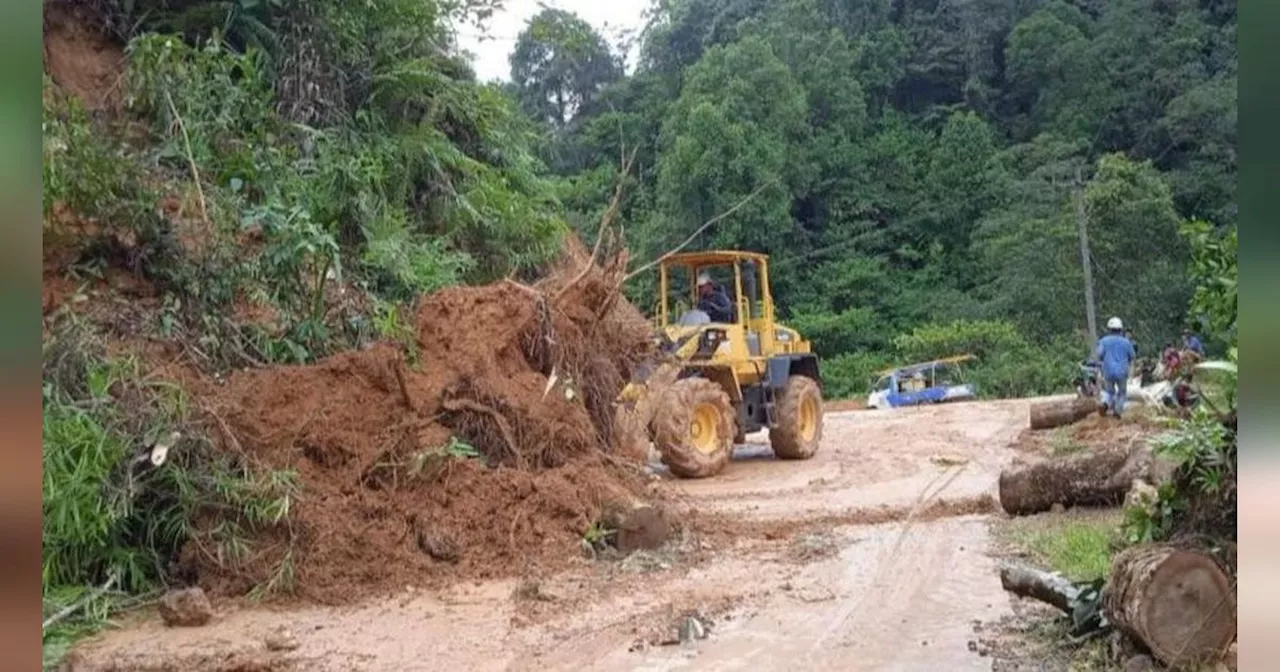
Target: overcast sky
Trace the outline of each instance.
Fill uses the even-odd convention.
[[[538,0],[507,0],[505,9],[499,11],[487,22],[485,39],[472,26],[459,27],[459,41],[461,48],[474,54],[473,64],[480,81],[498,80],[509,81],[509,55],[514,48],[516,39],[528,21],[541,10]],[[612,45],[616,45],[622,31],[630,30],[637,33],[643,26],[643,14],[650,4],[650,0],[544,0],[543,4],[576,14],[590,24]],[[633,55],[628,58],[628,70],[634,59]]]

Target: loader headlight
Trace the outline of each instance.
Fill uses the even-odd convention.
[[[701,334],[697,351],[697,355],[701,357],[709,357],[713,355],[719,347],[727,338],[727,331],[720,329],[707,329]]]

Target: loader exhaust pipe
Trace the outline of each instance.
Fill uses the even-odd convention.
[[[742,278],[744,290],[748,301],[749,317],[754,318],[759,317],[760,310],[759,304],[757,271],[755,261],[748,260],[743,262],[742,271]]]

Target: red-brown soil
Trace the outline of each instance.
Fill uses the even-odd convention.
[[[581,558],[583,536],[611,502],[661,498],[648,490],[639,465],[615,454],[612,403],[629,373],[629,363],[647,347],[647,330],[621,312],[630,306],[607,290],[617,275],[595,270],[561,293],[578,273],[568,264],[534,288],[510,282],[446,289],[419,301],[415,366],[401,349],[386,344],[341,354],[310,366],[270,367],[234,373],[223,385],[198,384],[197,394],[229,450],[243,451],[252,465],[297,471],[302,490],[286,529],[265,534],[248,561],[233,564],[198,542],[188,549],[184,561],[208,589],[220,594],[237,594],[265,581],[287,554],[300,594],[324,601],[343,600],[359,593],[459,578],[482,578],[559,569]],[[480,453],[479,459],[443,455],[452,441],[468,444]],[[600,328],[609,319],[616,328]]]

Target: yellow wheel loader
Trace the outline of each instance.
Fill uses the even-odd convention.
[[[819,448],[823,427],[822,390],[818,359],[799,332],[776,323],[766,255],[735,251],[708,251],[668,255],[659,263],[659,291],[655,333],[663,359],[641,368],[635,380],[623,390],[619,401],[639,419],[631,425],[644,429],[673,475],[684,478],[706,478],[721,472],[727,464],[735,444],[746,440],[744,435],[768,428],[774,453],[780,459],[810,459]]]

